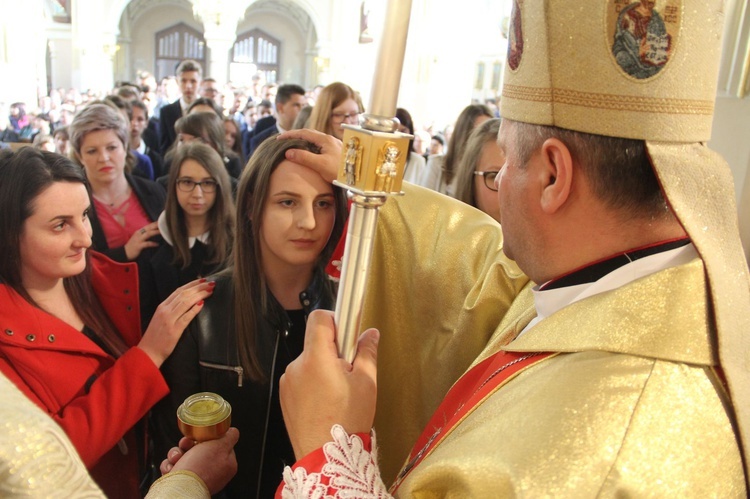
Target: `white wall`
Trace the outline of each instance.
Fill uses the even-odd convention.
[[[712,133],[712,138],[708,145],[712,149],[720,153],[727,161],[732,171],[734,179],[740,229],[746,256],[750,257],[750,96],[742,99],[734,97],[719,97],[716,102],[715,112]]]

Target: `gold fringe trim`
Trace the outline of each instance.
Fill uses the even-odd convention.
[[[537,88],[505,84],[502,93],[503,97],[536,102],[546,102],[573,105],[583,107],[621,111],[632,111],[648,113],[672,114],[713,115],[714,101],[701,100],[658,98],[609,94],[591,93],[562,89]]]

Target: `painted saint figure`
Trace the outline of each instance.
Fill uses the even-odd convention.
[[[671,36],[667,31],[663,18],[655,9],[655,0],[643,0],[626,6],[620,13],[617,20],[612,51],[619,66],[627,73],[635,78],[642,79],[650,77],[658,73],[668,61],[671,50]]]

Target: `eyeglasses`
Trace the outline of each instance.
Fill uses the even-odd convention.
[[[186,178],[182,178],[177,180],[177,185],[178,189],[184,192],[192,192],[196,186],[200,186],[202,191],[205,193],[212,193],[216,191],[217,187],[217,183],[214,179],[209,179],[198,182]]]
[[[352,118],[356,121],[358,122],[359,118],[359,113],[332,113],[331,115],[334,121],[340,122],[347,121]]]
[[[499,172],[500,171],[475,171],[473,175],[479,175],[483,176],[485,186],[489,189],[496,192],[498,190],[495,185],[495,180]]]

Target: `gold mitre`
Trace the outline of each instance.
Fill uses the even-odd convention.
[[[593,134],[644,140],[653,166],[668,202],[704,261],[714,317],[719,360],[726,377],[745,458],[746,478],[750,477],[750,345],[750,277],[739,237],[733,180],[726,161],[702,143],[710,139],[725,6],[723,0],[514,0],[509,31],[509,45],[501,103],[502,117],[516,121],[557,127]]]
[[[515,0],[509,31],[509,46],[502,97],[502,116],[513,120],[558,127],[596,134],[636,139],[683,142],[707,141],[710,136],[720,52],[720,42],[723,17],[722,1],[708,0],[670,0],[634,2],[627,0],[580,0],[574,1]],[[649,19],[647,6],[654,6]]]

